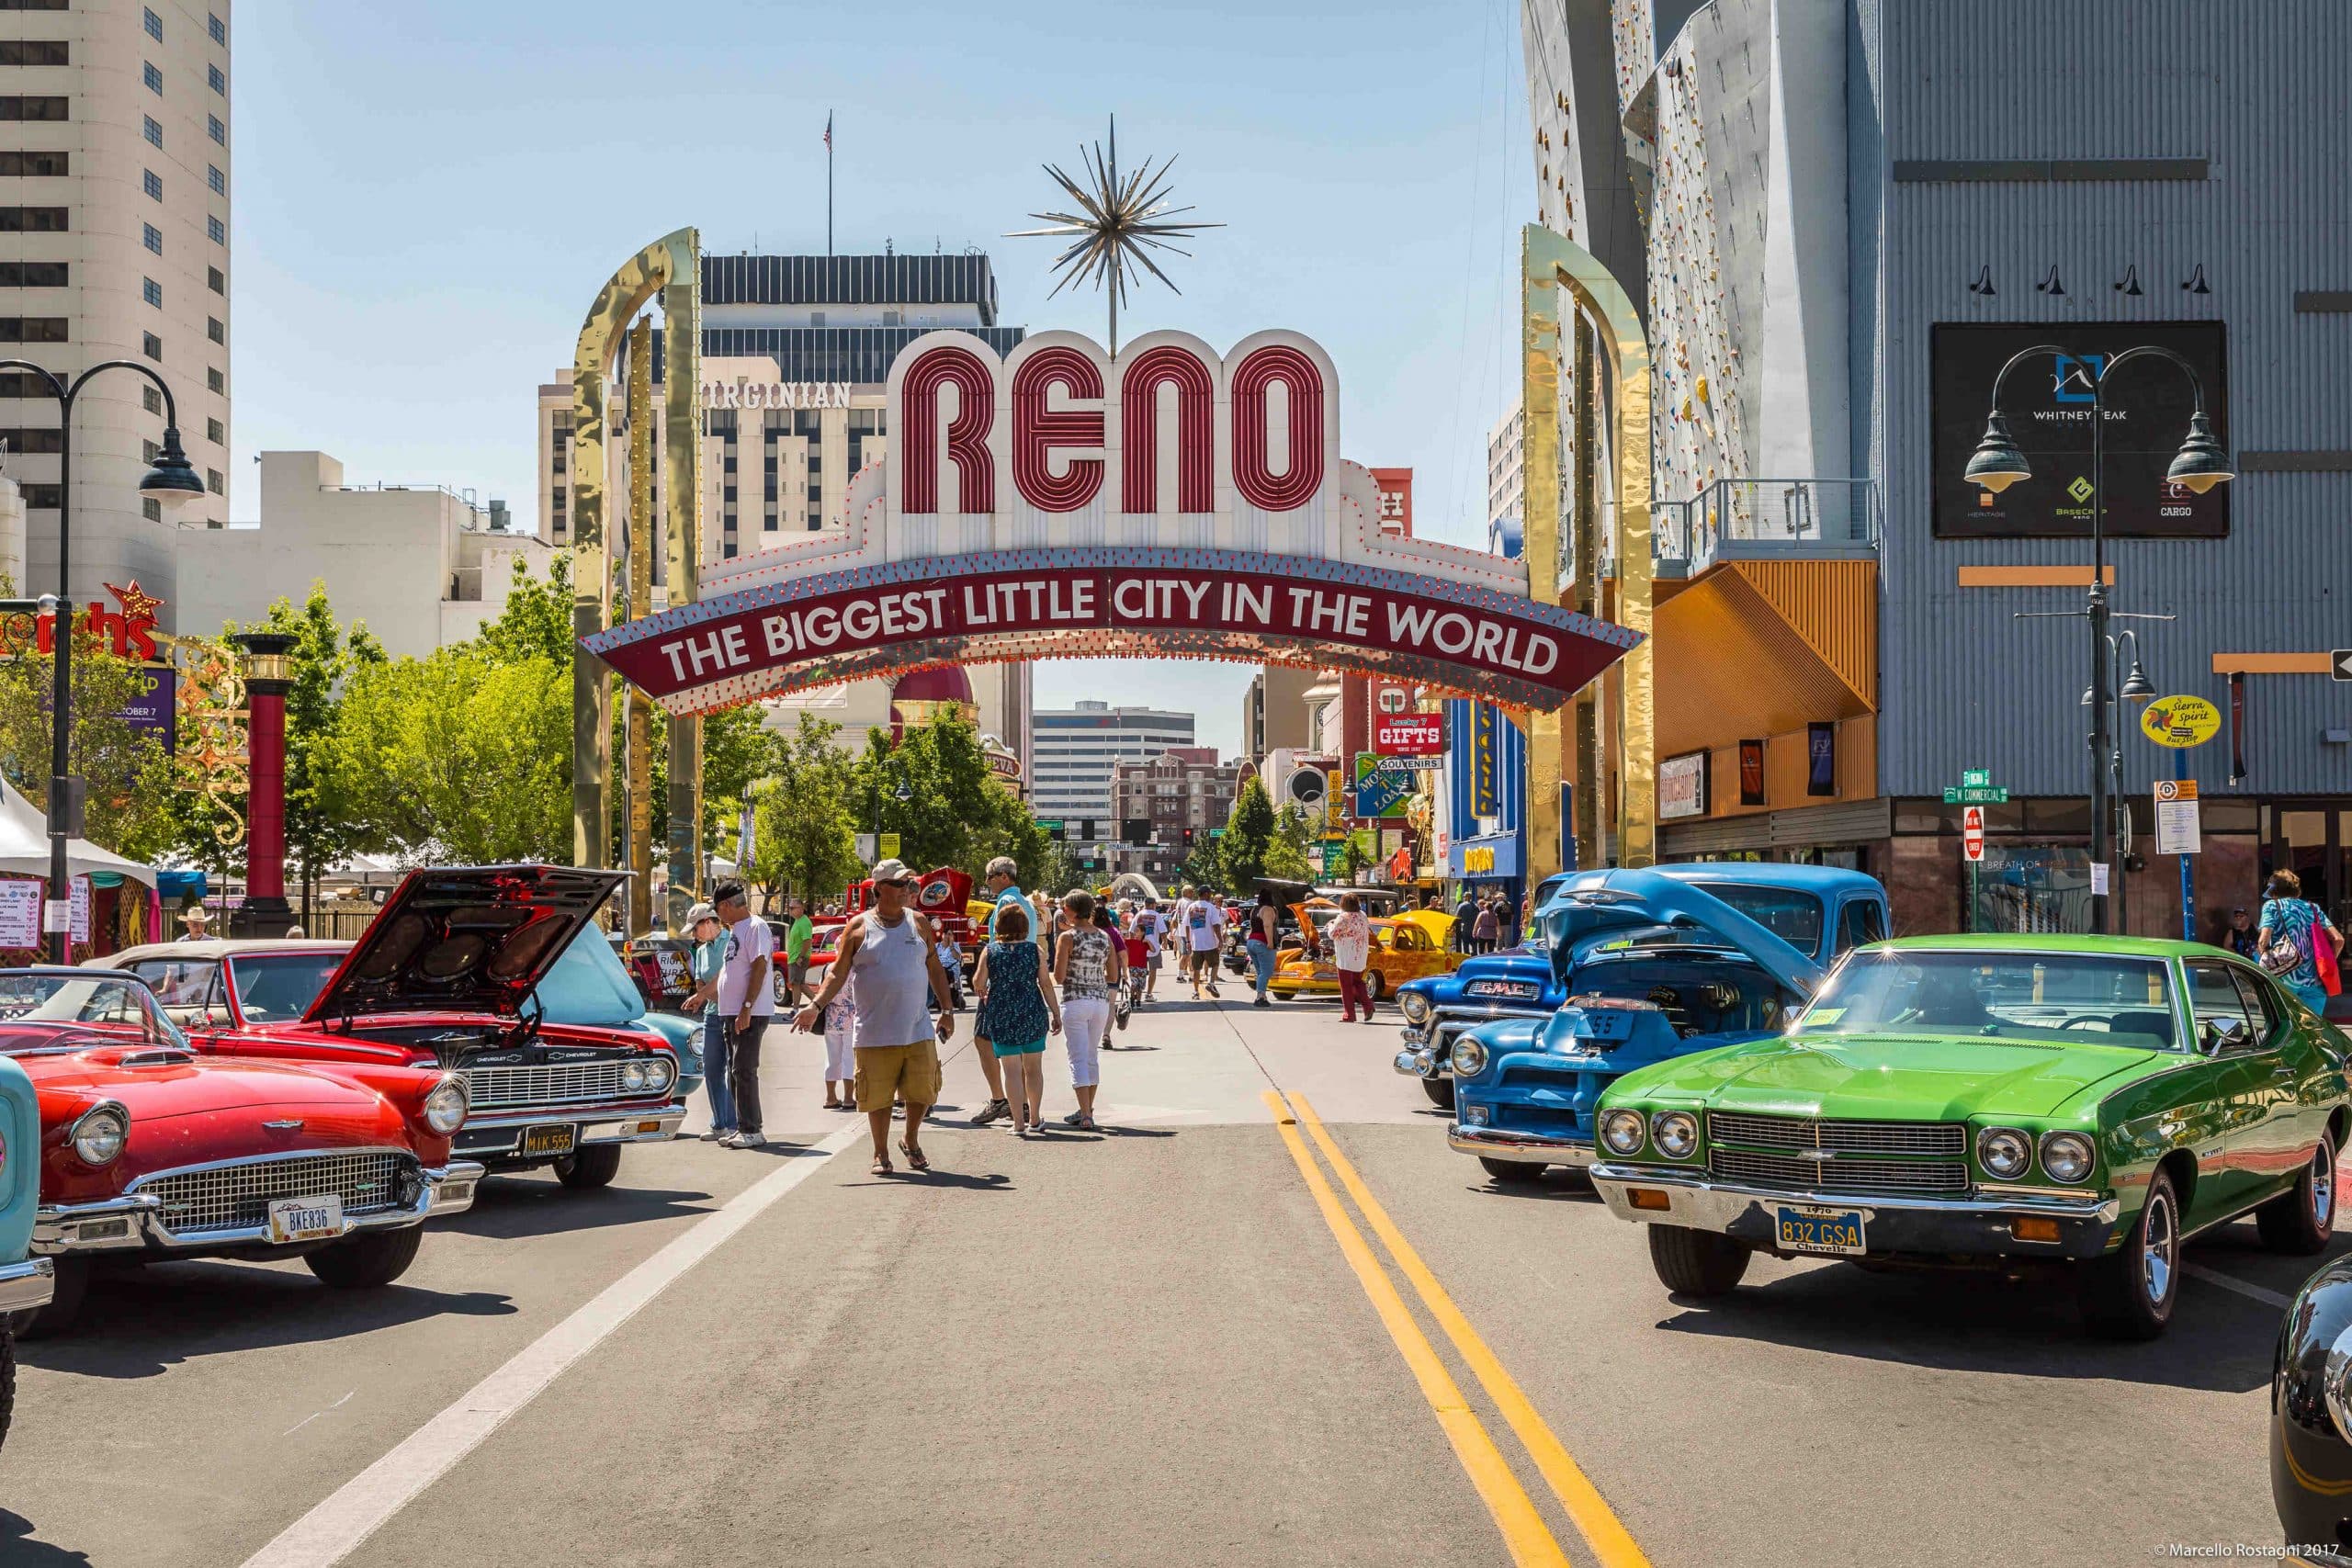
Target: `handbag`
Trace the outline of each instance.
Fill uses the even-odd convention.
[[[2341,994],[2343,987],[2340,965],[2341,948],[2325,919],[2314,920],[2308,932],[2312,949],[2312,956],[2322,988],[2325,995],[2332,998]]]
[[[2282,933],[2259,949],[2258,961],[2265,972],[2274,977],[2284,978],[2301,966],[2311,954],[2293,934]]]

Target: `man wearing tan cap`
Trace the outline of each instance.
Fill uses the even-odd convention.
[[[931,1168],[919,1142],[922,1119],[938,1098],[942,1077],[937,1044],[952,1037],[955,1021],[951,991],[936,953],[936,938],[926,918],[907,905],[915,881],[902,863],[894,857],[876,863],[872,874],[876,905],[844,927],[825,985],[796,1018],[796,1028],[809,1033],[820,1030],[825,1010],[847,986],[856,1019],[854,1056],[856,1104],[867,1115],[874,1147],[873,1174],[893,1174],[888,1142],[894,1101],[902,1098],[906,1108],[905,1135],[899,1145],[911,1168],[922,1173]],[[935,1018],[926,1006],[926,993],[938,1003]]]

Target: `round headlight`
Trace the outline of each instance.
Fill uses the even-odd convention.
[[[2072,1132],[2052,1132],[2043,1137],[2041,1146],[2041,1158],[2043,1170],[2052,1180],[2063,1184],[2072,1184],[2084,1180],[2088,1176],[2095,1163],[2095,1149],[2092,1141],[2083,1134]]]
[[[1455,1041],[1451,1053],[1452,1070],[1456,1077],[1474,1077],[1480,1074],[1488,1062],[1488,1051],[1476,1038],[1466,1036]]]
[[[424,1118],[426,1124],[435,1134],[446,1136],[457,1131],[464,1122],[468,1108],[464,1088],[459,1079],[451,1077],[443,1079],[428,1095],[424,1105]]]
[[[632,1061],[623,1065],[620,1074],[620,1079],[623,1089],[629,1090],[642,1090],[647,1085],[647,1068],[643,1063]]]
[[[1994,1127],[1981,1131],[1977,1140],[1979,1160],[1986,1174],[2003,1180],[2016,1179],[2027,1172],[2032,1162],[2033,1144],[2029,1133],[2014,1128]]]
[[[672,1081],[674,1075],[670,1063],[660,1059],[654,1059],[647,1063],[645,1068],[646,1086],[649,1089],[657,1091],[666,1089]]]
[[[1641,1114],[1634,1111],[1620,1109],[1609,1111],[1602,1118],[1600,1132],[1602,1139],[1613,1152],[1623,1155],[1631,1155],[1639,1151],[1645,1140],[1645,1122]]]
[[[1668,1157],[1678,1159],[1689,1157],[1696,1148],[1699,1135],[1696,1119],[1687,1112],[1669,1111],[1657,1113],[1652,1120],[1651,1133],[1660,1151]]]
[[[111,1163],[121,1154],[127,1139],[128,1125],[126,1114],[118,1107],[107,1105],[92,1109],[75,1123],[71,1134],[71,1144],[78,1158],[87,1165],[98,1167]]]
[[[1430,1011],[1430,1006],[1425,996],[1417,991],[1408,990],[1399,995],[1399,1008],[1408,1021],[1416,1023],[1426,1022]]]

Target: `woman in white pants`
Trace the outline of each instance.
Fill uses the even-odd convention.
[[[1071,923],[1057,936],[1053,974],[1062,1002],[1064,1034],[1079,1110],[1062,1120],[1087,1132],[1098,1130],[1092,1113],[1100,1077],[1099,1053],[1112,1020],[1114,993],[1121,979],[1125,961],[1119,944],[1093,920],[1095,900],[1091,893],[1079,889],[1067,894],[1062,902]]]

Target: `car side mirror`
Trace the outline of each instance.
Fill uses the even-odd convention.
[[[2199,1043],[2206,1055],[2214,1055],[2240,1048],[2249,1041],[2252,1033],[2245,1022],[2239,1019],[2208,1019],[2200,1021]]]

